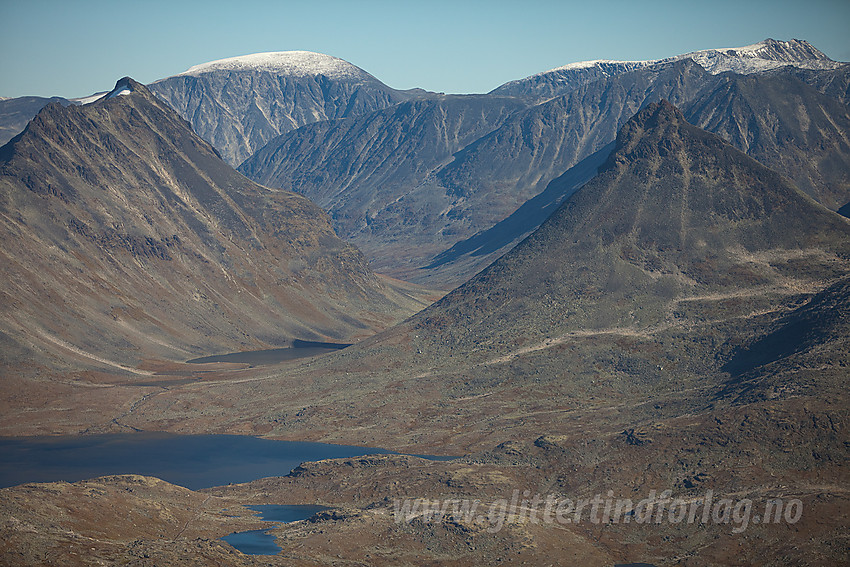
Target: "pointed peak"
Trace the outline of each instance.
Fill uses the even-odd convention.
[[[141,85],[127,75],[117,81],[115,87],[102,98],[109,99],[121,95],[127,95],[137,90],[137,88]]]
[[[617,137],[616,149],[612,154],[612,158],[616,155],[623,157],[633,154],[638,146],[646,139],[652,140],[647,150],[653,153],[659,150],[654,147],[662,137],[668,139],[680,137],[678,132],[683,125],[689,125],[681,111],[667,100],[662,100],[647,105],[635,114],[621,129]],[[641,155],[647,152],[642,150]]]
[[[117,96],[127,95],[136,92],[142,92],[147,93],[149,92],[146,87],[128,76],[125,76],[118,80],[112,90],[105,92],[102,91],[86,97],[82,97],[70,100],[79,105],[86,105],[104,100],[111,99]]]
[[[658,102],[648,104],[633,116],[631,120],[644,123],[652,122],[656,125],[660,123],[675,122],[686,122],[683,113],[674,105],[664,98]]]

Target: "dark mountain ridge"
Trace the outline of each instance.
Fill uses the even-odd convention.
[[[666,101],[646,106],[619,131],[616,147],[596,177],[569,198],[542,226],[515,249],[435,305],[415,317],[419,320],[467,321],[474,312],[499,325],[484,325],[486,336],[468,336],[468,327],[458,328],[457,341],[495,343],[530,334],[536,337],[570,329],[659,324],[665,317],[665,304],[692,296],[710,295],[722,289],[781,289],[797,277],[813,278],[812,284],[828,272],[833,279],[843,273],[850,250],[850,223],[795,188],[788,180],[738,151],[717,137],[689,124],[679,110]],[[811,263],[810,273],[788,274],[790,265]],[[567,306],[546,297],[570,297]],[[834,260],[820,258],[826,249]]]
[[[43,107],[52,102],[57,102],[63,105],[68,105],[73,103],[61,97],[49,97],[26,96],[0,100],[0,145],[4,145],[15,136],[24,130],[27,124]]]

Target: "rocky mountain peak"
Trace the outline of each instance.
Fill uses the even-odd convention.
[[[806,41],[795,39],[786,41],[769,38],[757,43],[741,47],[704,49],[661,59],[637,61],[600,60],[576,62],[506,83],[493,90],[492,94],[516,96],[536,101],[540,101],[564,94],[584,84],[608,77],[621,75],[645,68],[656,68],[667,63],[686,60],[692,60],[712,74],[731,72],[742,74],[760,73],[787,66],[803,69],[834,69],[840,67],[842,63],[834,61]]]
[[[648,104],[629,120],[618,133],[615,150],[610,156],[607,166],[630,163],[637,159],[656,158],[663,158],[671,154],[684,151],[685,147],[698,139],[703,144],[707,143],[719,147],[724,144],[721,140],[689,124],[681,111],[667,100]]]
[[[771,59],[779,61],[799,62],[809,60],[832,61],[829,57],[819,50],[806,40],[794,39],[785,41],[768,38],[750,47],[752,52],[765,59]],[[741,48],[735,51],[744,52],[749,48]]]

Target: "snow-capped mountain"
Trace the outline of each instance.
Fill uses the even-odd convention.
[[[712,74],[732,71],[739,74],[751,74],[788,66],[804,69],[831,69],[839,67],[842,63],[834,61],[806,41],[794,39],[787,41],[768,39],[748,46],[732,48],[708,49],[656,60],[629,61],[596,60],[573,63],[503,84],[492,91],[491,94],[516,96],[538,101],[564,94],[583,84],[596,80],[629,72],[641,68],[690,58]]]
[[[342,59],[324,54],[306,51],[287,51],[283,52],[267,52],[227,58],[197,65],[190,68],[178,76],[198,76],[203,74],[224,71],[262,71],[300,77],[323,75],[329,78],[370,81],[375,80],[373,76],[356,66]]]
[[[197,133],[216,147],[230,164],[237,165],[274,137],[308,123],[368,113],[410,98],[408,94],[389,87],[362,69],[341,59],[327,55],[304,51],[287,51],[263,53],[234,57],[197,65],[180,74],[160,80],[150,85],[151,91],[167,102],[191,123]]]
[[[661,61],[679,60],[688,58],[692,59],[713,74],[730,71],[740,74],[748,74],[788,66],[809,69],[830,69],[838,67],[841,63],[834,61],[806,41],[794,39],[787,41],[781,41],[768,38],[761,42],[744,47],[703,50],[666,59]]]

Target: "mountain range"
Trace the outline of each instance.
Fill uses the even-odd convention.
[[[830,209],[839,210],[850,196],[850,148],[846,134],[850,129],[850,117],[847,106],[790,76],[722,74],[715,79],[686,80],[688,72],[681,68],[681,73],[671,81],[684,87],[685,96],[675,92],[687,118],[690,122],[717,134],[748,154],[795,181],[798,186]],[[426,269],[430,274],[423,279],[440,279],[442,273],[458,271],[461,278],[487,265],[537,227],[564,198],[595,174],[607,151],[602,150],[586,158],[552,181],[544,190],[496,225],[459,242],[437,256]],[[609,96],[624,90],[639,91],[646,88],[642,78],[625,74],[619,78],[593,83],[591,97]],[[593,106],[592,98],[588,101],[582,87],[576,92],[580,99],[563,101],[564,107]],[[610,121],[615,109],[609,108],[592,122],[596,128]],[[656,82],[648,90],[661,90]]]
[[[466,242],[489,230],[515,212],[530,199],[542,195],[550,183],[613,141],[618,128],[643,105],[665,98],[680,106],[693,122],[725,137],[739,148],[795,180],[805,190],[835,211],[850,200],[850,146],[845,133],[850,125],[847,105],[786,74],[712,74],[688,58],[650,65],[583,84],[565,94],[531,106],[519,107],[517,98],[477,97],[475,103],[481,110],[464,115],[468,130],[457,135],[449,112],[434,110],[437,105],[445,107],[450,101],[425,100],[346,120],[308,125],[272,141],[239,167],[241,172],[262,183],[301,192],[329,211],[339,232],[363,250],[379,271],[442,288],[456,285],[494,259],[497,255],[459,255],[452,247],[480,249]],[[426,126],[442,151],[433,155],[421,148],[412,154],[416,167],[398,159],[398,148],[425,143],[419,133]],[[533,224],[490,248],[502,251],[533,229]],[[842,70],[831,67],[818,73],[832,76]],[[380,137],[387,132],[395,132],[391,138]]]
[[[691,122],[719,134],[750,155],[793,179],[802,189],[835,211],[850,207],[847,129],[848,65],[833,61],[804,40],[767,40],[742,48],[706,50],[653,61],[598,61],[572,64],[508,83],[486,95],[440,95],[419,90],[397,92],[365,71],[340,59],[312,52],[276,52],[237,57],[203,64],[150,85],[151,91],[175,108],[229,162],[258,183],[302,193],[330,213],[335,231],[360,248],[378,272],[448,290],[463,282],[529,234],[574,187],[560,180],[576,178],[573,166],[589,167],[588,158],[612,142],[618,128],[643,105],[665,98],[681,107]],[[9,130],[18,129],[25,112],[9,113],[17,122]]]
[[[751,349],[763,351],[758,345],[812,301],[819,293],[831,296],[845,288],[829,288],[850,274],[850,221],[813,200],[786,178],[758,163],[716,136],[691,125],[677,108],[664,101],[646,106],[622,128],[598,175],[570,196],[534,233],[477,275],[411,319],[303,371],[340,375],[337,385],[358,420],[338,420],[326,427],[338,400],[313,398],[311,418],[295,421],[292,427],[314,427],[330,436],[356,427],[362,443],[382,443],[382,430],[397,439],[402,422],[412,436],[441,444],[451,438],[460,451],[481,444],[481,418],[490,415],[486,428],[499,437],[514,429],[527,432],[564,427],[551,420],[564,405],[577,408],[667,398],[683,412],[705,403],[704,392],[728,387],[738,379],[728,371]],[[457,408],[459,413],[425,424],[404,417],[425,414],[435,405]],[[792,353],[779,350],[754,368],[762,369]],[[639,410],[648,420],[661,417],[650,406]],[[497,407],[511,408],[497,419],[489,413]],[[824,380],[838,380],[840,363],[833,374],[823,372]],[[839,346],[848,338],[835,328],[833,335]],[[533,411],[542,417],[513,418]],[[840,380],[821,387],[840,388]],[[355,375],[338,372],[360,367]],[[479,426],[460,427],[465,419]],[[618,419],[638,419],[636,412]],[[841,326],[844,316],[830,319]],[[769,371],[772,381],[783,374]]]
[[[586,83],[663,63],[691,59],[711,74],[730,72],[738,74],[751,74],[791,66],[796,69],[829,70],[841,66],[806,41],[794,39],[787,41],[779,41],[769,38],[756,44],[737,48],[708,49],[657,60],[643,61],[616,61],[604,60],[577,62],[507,83],[493,90],[490,94],[516,96],[535,102],[541,102],[549,98],[562,95]]]

